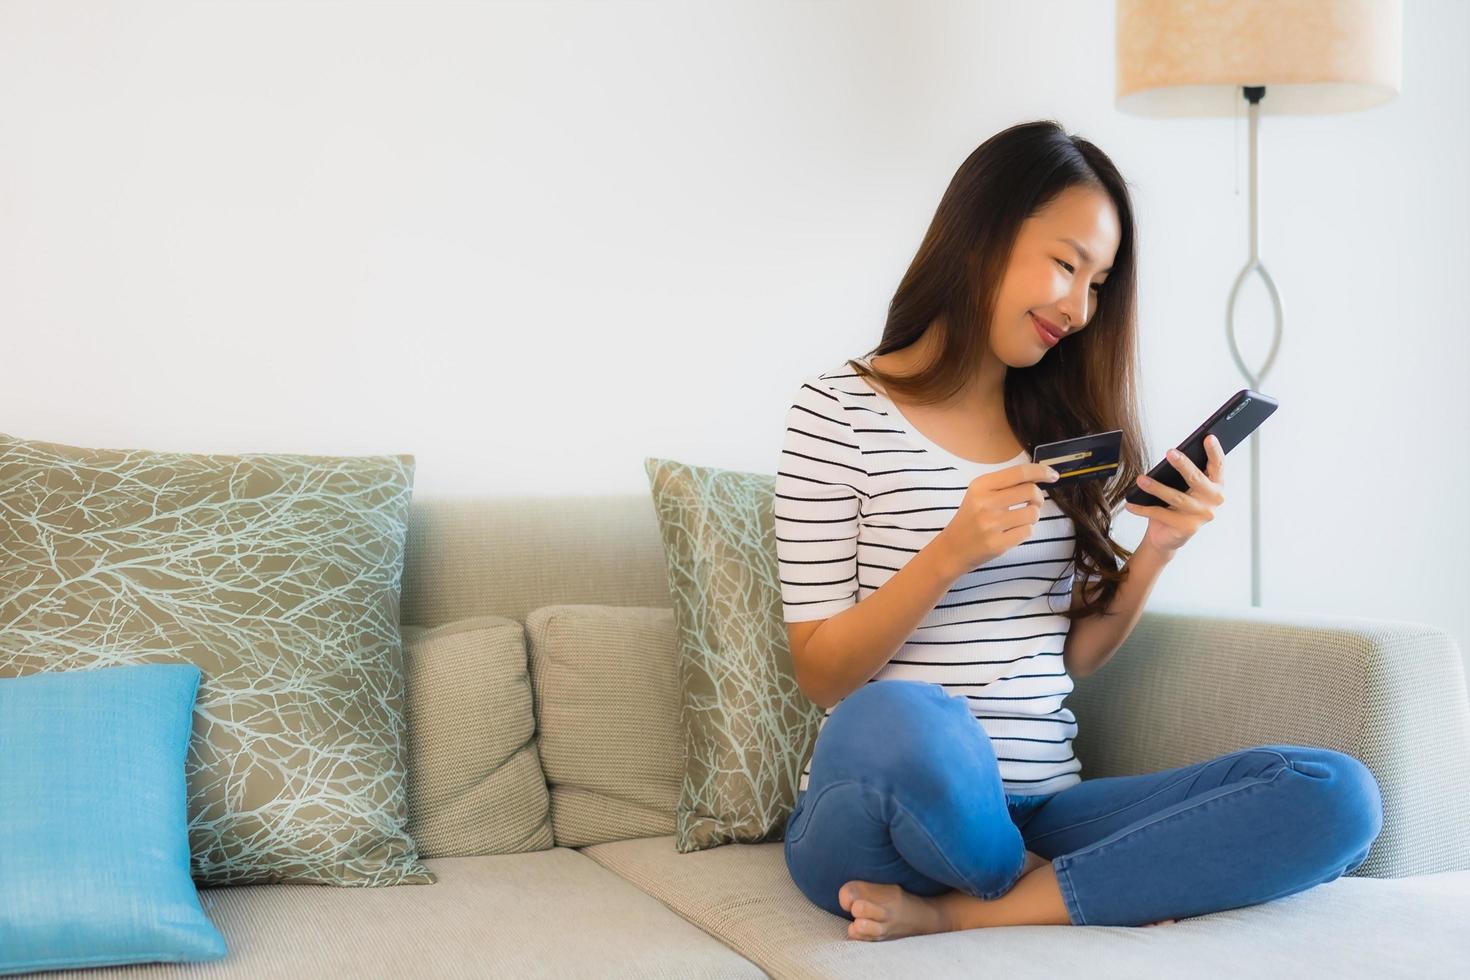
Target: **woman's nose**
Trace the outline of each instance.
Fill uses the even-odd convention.
[[[1089,298],[1085,294],[1075,301],[1069,293],[1067,301],[1058,307],[1060,312],[1066,314],[1067,321],[1064,325],[1069,331],[1085,324],[1088,313],[1088,304]]]

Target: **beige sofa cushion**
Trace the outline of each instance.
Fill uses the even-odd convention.
[[[647,458],[645,463],[663,542],[681,653],[680,677],[685,763],[676,830],[677,850],[686,852],[730,842],[752,843],[780,839],[794,803],[801,772],[813,749],[822,712],[797,686],[783,615],[774,536],[774,476],[694,466],[671,460]]]
[[[202,670],[186,767],[191,874],[201,884],[283,881],[366,886],[433,882],[408,833],[403,748],[403,680],[399,605],[405,531],[415,465],[411,456],[334,457],[266,454],[233,455],[83,448],[0,436],[0,677],[126,663],[188,661]]]
[[[761,978],[761,969],[641,891],[575,851],[559,848],[528,854],[433,859],[426,863],[440,878],[434,888],[346,889],[277,885],[200,890],[209,914],[225,937],[230,951],[224,959],[206,964],[145,964],[44,973],[44,979],[175,980],[188,976],[226,980],[275,980],[279,978],[408,978],[412,980],[517,980],[537,978]]]
[[[522,624],[497,615],[464,619],[431,629],[405,625],[407,692],[409,829],[423,857],[505,854],[548,849],[554,846],[548,792],[538,755],[534,709]]]
[[[1046,926],[982,928],[881,942],[848,939],[849,919],[830,914],[808,901],[790,880],[781,843],[724,846],[697,853],[676,853],[670,837],[602,843],[581,852],[645,890],[776,977],[864,978],[1034,975],[1044,963],[1046,973],[1090,978],[1189,977],[1312,977],[1355,978],[1459,976],[1470,959],[1470,932],[1464,929],[1465,908],[1470,907],[1470,870],[1398,879],[1371,879],[1348,876],[1276,900],[1148,928],[1099,926],[1061,928]]]
[[[677,672],[678,656],[672,609],[571,604],[544,607],[530,612],[526,618],[542,765],[550,788],[553,831],[557,845],[574,847],[597,842],[672,833],[682,766]]]

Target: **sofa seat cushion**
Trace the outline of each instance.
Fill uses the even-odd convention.
[[[1470,934],[1463,929],[1466,908],[1470,908],[1470,869],[1388,880],[1348,876],[1269,903],[1200,916],[1150,928],[1045,926],[992,928],[882,942],[848,939],[848,921],[810,904],[788,877],[781,843],[733,844],[680,854],[671,835],[591,845],[581,852],[625,878],[777,977],[1026,976],[1043,962],[1049,975],[1096,977],[1158,977],[1321,976],[1379,978],[1385,975],[1444,976],[1453,964],[1470,963]]]
[[[438,884],[371,889],[285,884],[200,889],[212,919],[226,937],[229,951],[225,959],[205,964],[156,964],[45,974],[91,980],[125,969],[128,979],[198,976],[217,978],[304,977],[605,977],[764,977],[754,965],[632,885],[572,849],[557,848],[527,853],[425,860],[438,877]]]

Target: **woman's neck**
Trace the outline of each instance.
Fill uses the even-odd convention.
[[[1006,366],[987,349],[982,356],[982,363],[965,388],[957,395],[934,407],[941,410],[956,409],[974,417],[1005,417],[1004,384]],[[913,344],[868,361],[887,373],[905,377],[916,375],[941,355],[943,343],[942,329],[936,320]]]

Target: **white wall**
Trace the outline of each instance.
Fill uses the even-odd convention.
[[[875,345],[888,302],[955,168],[988,135],[1022,120],[1051,117],[1109,151],[1133,186],[1140,225],[1144,394],[1150,445],[1161,451],[1244,383],[1224,341],[1225,301],[1247,249],[1246,120],[1140,120],[1113,108],[1113,4],[1104,2],[864,2],[110,3],[2,1],[0,5],[0,320],[8,369],[0,395],[0,432],[73,444],[189,450],[415,454],[418,493],[645,493],[644,456],[774,472],[788,400],[800,378]],[[1264,606],[1434,623],[1470,650],[1467,502],[1470,173],[1470,5],[1454,0],[1406,3],[1403,94],[1379,110],[1323,117],[1262,117],[1262,253],[1285,299],[1287,336],[1263,388],[1283,405],[1262,432]],[[1249,604],[1249,452],[1244,444],[1227,459],[1227,504],[1164,572],[1152,604]],[[1265,355],[1270,309],[1255,278],[1242,305],[1252,363]],[[1129,547],[1143,534],[1141,519],[1123,513],[1114,532]]]

